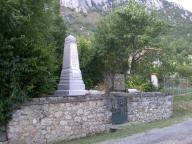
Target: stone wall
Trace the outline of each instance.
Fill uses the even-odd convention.
[[[110,94],[112,96],[123,96],[127,97],[127,106],[128,122],[150,122],[156,120],[165,119],[170,117],[173,113],[173,96],[168,95],[163,93],[155,92],[157,93],[129,93],[115,92]]]
[[[113,92],[109,94],[100,95],[102,94],[95,95],[91,95],[74,97],[55,97],[39,98],[35,98],[30,102],[23,105],[12,114],[12,119],[7,126],[7,133],[9,144],[50,144],[57,141],[66,140],[83,137],[106,131],[111,123],[111,117],[112,115],[111,110],[112,102],[110,98],[114,98],[118,96],[122,96],[127,98],[127,112],[128,122],[151,122],[151,121],[169,118],[173,112],[173,97],[165,94],[159,93],[131,93],[117,92]]]
[[[98,95],[88,95],[90,96],[66,97],[59,97],[37,98],[33,99],[32,102],[28,103],[24,105],[19,109],[15,111],[10,122],[9,122],[7,131],[8,135],[9,144],[44,144],[51,143],[62,140],[69,139],[84,137],[90,135],[103,132],[106,130],[107,124],[111,123],[110,118],[111,120],[111,113],[106,109],[104,96]]]

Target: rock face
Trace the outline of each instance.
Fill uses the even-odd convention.
[[[61,6],[67,7],[68,8],[73,9],[77,12],[82,12],[86,13],[89,11],[87,10],[94,9],[98,9],[98,8],[103,10],[107,10],[113,7],[114,5],[119,4],[124,4],[122,3],[129,1],[127,0],[61,0]],[[149,8],[152,8],[159,9],[163,8],[163,5],[161,0],[136,0],[139,2],[143,4]]]
[[[93,35],[97,27],[98,23],[102,19],[104,15],[110,11],[112,11],[118,6],[126,6],[126,3],[130,0],[60,0],[61,6],[61,12],[64,18],[64,20],[67,26],[70,33],[79,34],[88,36]],[[150,10],[153,9],[157,10],[157,14],[162,20],[166,21],[172,25],[176,26],[174,34],[173,32],[173,37],[178,34],[182,37],[187,35],[189,38],[192,34],[190,28],[192,20],[192,12],[186,10],[180,5],[176,3],[170,2],[172,0],[136,0],[148,9]],[[183,31],[182,35],[180,35],[182,30]]]
[[[107,7],[107,1],[109,0],[61,0],[61,6],[67,7],[68,8],[73,9],[77,12],[83,11],[81,12],[87,13],[87,11],[95,6],[98,6],[103,4],[103,6],[101,7],[104,7],[102,8]]]

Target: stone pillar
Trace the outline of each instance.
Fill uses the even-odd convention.
[[[125,78],[124,74],[117,73],[116,75],[115,73],[113,80],[114,78],[114,83],[113,90],[116,91],[125,91],[126,89],[125,82]],[[105,83],[109,89],[112,88],[113,83],[112,78],[108,75],[106,75],[105,78]]]
[[[76,38],[71,35],[70,35],[65,39],[64,54],[63,63],[61,75],[60,80],[58,87],[58,89],[55,94],[57,96],[72,96],[85,95],[86,93],[85,87],[84,83],[82,79],[82,75],[79,66],[79,62],[78,53],[77,49]]]
[[[158,88],[159,84],[158,86],[158,78],[156,73],[152,73],[151,76],[151,81],[154,86]]]

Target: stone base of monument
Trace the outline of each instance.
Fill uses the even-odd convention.
[[[68,96],[75,96],[86,95],[87,93],[87,91],[85,90],[58,90],[55,92],[55,96],[61,97]]]
[[[78,96],[87,94],[87,91],[85,89],[85,85],[82,79],[81,78],[81,76],[79,76],[80,78],[78,79],[74,79],[71,77],[68,78],[70,79],[63,79],[63,78],[62,76],[60,82],[58,86],[58,90],[55,92],[55,96],[62,96],[60,97],[67,96]]]

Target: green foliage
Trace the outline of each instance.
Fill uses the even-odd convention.
[[[163,71],[160,72],[166,72],[170,69],[172,69],[172,71],[177,72],[180,76],[185,77],[186,77],[189,79],[192,75],[192,71],[191,67],[192,63],[192,53],[191,38],[189,37],[177,36],[177,38],[175,38],[167,37],[163,38],[162,44],[164,48],[163,51],[166,51],[167,59],[164,59],[164,62],[173,63]]]
[[[135,76],[130,76],[127,81],[128,88],[135,88],[142,85],[148,81],[143,77],[139,75],[133,75]]]
[[[91,40],[87,38],[83,37],[79,37],[78,40],[78,50],[79,48],[78,53],[79,51],[80,66],[81,68],[85,68],[90,62],[92,59],[94,54],[93,50],[91,46]]]
[[[83,79],[85,83],[87,89],[93,88],[100,82],[101,82],[103,77],[102,76],[100,65],[99,63],[100,63],[99,59],[96,55],[95,51],[92,46],[92,41],[89,39],[85,37],[79,37],[78,40],[79,56],[80,62],[80,66],[82,73]]]
[[[183,77],[192,77],[192,66],[190,65],[178,65],[176,68],[176,72],[180,73],[178,74],[181,75]]]
[[[164,46],[165,46],[167,51],[169,51],[170,59],[171,57],[172,61],[174,61],[175,64],[180,65],[188,65],[192,64],[192,48],[191,43],[192,45],[191,41],[192,39],[190,38],[186,38],[181,36],[177,38],[172,39],[174,38],[167,37],[163,39]]]
[[[147,11],[145,8],[136,2],[130,0],[127,5],[123,9],[121,8],[118,9],[106,16],[100,23],[95,34],[95,41],[94,45],[96,49],[97,53],[101,60],[101,63],[103,67],[103,72],[107,74],[113,75],[116,73],[129,73],[133,74],[138,72],[138,66],[149,67],[153,68],[153,61],[157,59],[159,54],[153,53],[150,58],[148,57],[145,58],[145,62],[141,62],[137,60],[138,54],[142,54],[142,51],[149,47],[157,50],[157,47],[160,47],[160,37],[167,31],[168,27],[166,23],[162,21],[157,18],[155,13]],[[141,56],[142,59],[145,56]]]
[[[144,85],[144,91],[147,92],[156,92],[160,90],[156,87],[150,82],[149,82],[145,84]]]
[[[142,92],[152,92],[157,91],[157,88],[153,85],[152,84],[147,78],[141,75],[131,75],[133,76],[129,76],[126,82],[128,88],[133,88],[137,89]]]
[[[49,93],[49,92],[53,91],[56,84],[58,67],[61,63],[59,58],[63,54],[59,52],[63,46],[63,42],[65,33],[65,29],[62,18],[59,16],[59,12],[58,8],[59,2],[58,0],[53,2],[48,0],[10,0],[8,1],[0,1],[0,125],[5,124],[10,117],[10,112],[14,109],[21,103],[33,97],[36,97],[40,95]]]

